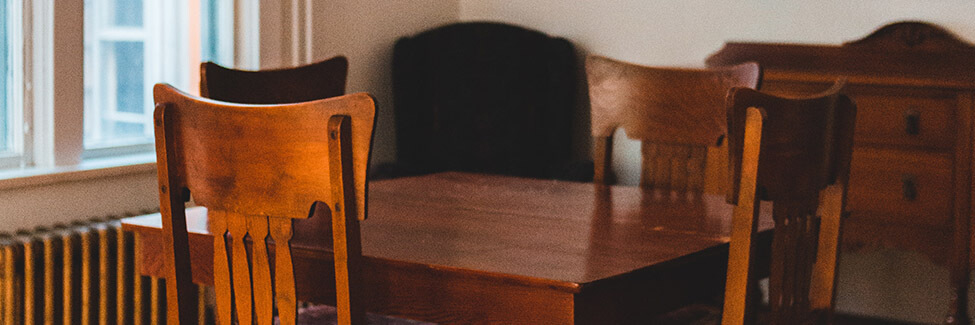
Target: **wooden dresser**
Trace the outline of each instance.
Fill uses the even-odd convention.
[[[972,236],[973,198],[972,156],[973,148],[973,113],[975,109],[975,46],[959,39],[939,27],[919,22],[902,22],[884,26],[862,39],[845,43],[840,46],[755,43],[728,43],[706,61],[709,66],[729,65],[749,61],[759,62],[765,70],[761,89],[780,94],[810,94],[823,90],[837,77],[846,77],[850,82],[846,92],[854,98],[858,112],[848,206],[851,214],[844,225],[843,246],[848,249],[877,246],[916,250],[937,263],[949,266],[953,298],[949,306],[946,322],[952,324],[968,324],[967,303]]]

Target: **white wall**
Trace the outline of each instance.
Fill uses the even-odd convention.
[[[639,0],[567,1],[561,0],[461,0],[461,19],[502,21],[531,27],[554,35],[566,37],[582,48],[591,52],[624,60],[647,64],[666,65],[701,66],[707,55],[717,50],[726,40],[744,40],[823,43],[837,43],[858,38],[887,22],[908,19],[924,20],[939,24],[967,39],[975,40],[975,2],[964,0],[921,1],[911,0],[871,0],[849,1],[830,0],[810,1],[788,0],[742,0],[738,1],[714,0],[653,1]]]
[[[398,38],[411,35],[441,25],[457,21],[459,14],[459,2],[455,0],[335,0],[331,1],[314,1],[313,6],[312,57],[317,60],[338,55],[346,55],[350,60],[348,92],[368,91],[378,100],[378,111],[372,161],[373,165],[395,161],[395,140],[394,117],[392,110],[392,92],[391,65],[393,45]]]
[[[963,39],[975,42],[975,1],[963,0],[920,1],[914,0],[805,1],[797,0],[691,0],[669,1],[627,0],[577,1],[555,0],[460,0],[460,19],[464,21],[498,21],[525,26],[571,40],[583,54],[596,54],[647,65],[702,67],[706,57],[719,49],[727,40],[836,44],[860,38],[883,24],[900,20],[922,20],[936,23],[956,33]],[[935,323],[941,321],[948,301],[947,271],[914,254],[882,250],[844,255],[840,273],[838,310],[910,321]],[[639,146],[631,142],[618,146],[615,167],[624,181],[635,183],[638,178]]]

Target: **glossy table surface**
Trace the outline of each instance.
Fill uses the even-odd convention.
[[[495,321],[558,323],[587,323],[611,312],[618,322],[627,322],[647,317],[665,305],[721,291],[729,237],[732,207],[719,195],[680,195],[625,186],[613,186],[461,173],[443,173],[430,175],[369,182],[368,219],[362,222],[363,252],[366,257],[367,306],[372,311],[440,322]],[[292,242],[300,299],[327,303],[332,300],[331,281],[328,220],[316,215],[296,225],[296,235]],[[137,233],[142,274],[162,276],[161,236],[159,214],[123,219],[123,228]],[[212,237],[208,234],[205,208],[192,208],[187,211],[195,281],[212,284]],[[771,229],[771,205],[763,204],[759,229]],[[640,307],[642,303],[660,304],[660,308]]]

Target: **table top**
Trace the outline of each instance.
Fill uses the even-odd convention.
[[[722,249],[726,252],[729,239],[732,205],[726,203],[723,196],[707,194],[684,195],[642,188],[449,172],[437,174],[370,182],[368,190],[368,218],[361,224],[363,254],[370,259],[422,264],[432,268],[461,270],[525,280],[574,292],[585,284],[659,266],[699,253]],[[296,233],[291,245],[296,249],[327,250],[330,244],[328,221],[317,215],[295,225]],[[123,227],[129,231],[157,233],[161,227],[159,214],[123,219]],[[188,229],[191,234],[208,234],[205,209],[194,208],[187,211]],[[767,230],[772,228],[771,205],[762,203],[759,229]]]

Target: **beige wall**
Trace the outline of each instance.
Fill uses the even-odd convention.
[[[789,0],[746,0],[740,1],[708,0],[657,1],[637,0],[572,1],[558,0],[461,0],[460,17],[463,21],[489,20],[517,24],[569,39],[585,54],[597,54],[648,65],[679,66],[702,66],[705,58],[720,48],[726,40],[736,40],[836,44],[859,38],[886,23],[905,19],[930,21],[943,26],[969,41],[975,41],[975,1],[963,0],[920,1],[914,0],[807,1]],[[917,254],[880,250],[844,255],[840,272],[838,310],[911,321],[935,323],[942,319],[948,299],[947,270],[932,264]],[[635,183],[638,178],[639,145],[632,142],[618,145],[615,167],[625,182]],[[588,121],[580,121],[580,125],[588,126]]]
[[[378,100],[378,111],[372,164],[395,161],[395,132],[392,108],[391,75],[392,47],[398,38],[414,34],[427,29],[457,21],[459,13],[459,4],[457,0],[336,0],[332,1],[315,1],[313,11],[312,53],[315,60],[342,54],[348,56],[350,63],[349,92],[368,91]]]
[[[757,0],[734,1],[693,0],[671,1],[622,0],[590,1],[537,0],[461,0],[460,19],[466,21],[486,20],[507,22],[532,28],[571,40],[583,54],[596,54],[647,65],[702,67],[705,57],[719,49],[726,40],[738,40],[836,44],[859,38],[887,22],[909,19],[935,22],[957,33],[964,39],[975,41],[975,2],[966,0],[919,1],[903,0],[827,1],[779,1]],[[638,180],[639,147],[636,143],[623,143],[617,146],[618,159],[614,165],[623,182],[634,183]]]
[[[49,228],[57,224],[67,224],[73,221],[96,217],[118,216],[156,209],[159,205],[155,165],[107,177],[95,176],[25,187],[0,189],[0,231],[9,232],[41,226]]]

